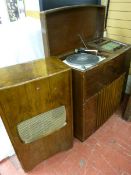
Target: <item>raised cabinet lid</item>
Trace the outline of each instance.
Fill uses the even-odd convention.
[[[45,50],[45,54],[46,56],[55,55],[61,55],[74,50],[76,48],[83,47],[83,45],[78,35],[81,35],[84,39],[87,42],[97,38],[99,38],[103,36],[104,27],[105,7],[96,5],[95,6],[85,5],[78,5],[80,6],[75,6],[60,8],[50,10],[42,12],[41,11],[40,17],[41,15],[41,23],[43,34],[43,39]]]

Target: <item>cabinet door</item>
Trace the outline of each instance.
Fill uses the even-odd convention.
[[[84,113],[84,123],[83,127],[84,125],[84,131],[83,138],[82,142],[83,141],[93,133],[96,129],[97,113],[97,106],[98,94],[95,95],[87,100],[85,104],[84,105],[84,111],[83,109]]]
[[[122,75],[111,83],[107,85],[100,91],[98,93],[87,100],[86,101],[84,105],[83,113],[84,117],[83,122],[83,136],[81,139],[81,141],[83,141],[88,137],[104,123],[115,111],[119,105],[120,103],[123,86],[125,79],[125,74],[122,74]]]
[[[103,88],[98,94],[97,111],[97,116],[96,127],[99,128],[115,111],[119,105],[120,104],[121,96],[123,88],[123,86],[125,78],[125,73],[123,74],[118,78],[108,85]]]

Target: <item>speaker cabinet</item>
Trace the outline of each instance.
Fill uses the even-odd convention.
[[[44,60],[38,60],[36,61],[0,69],[0,114],[17,155],[20,162],[24,170],[27,171],[31,170],[35,165],[51,156],[60,151],[68,149],[72,147],[73,140],[72,117],[72,90],[71,69],[60,61],[56,59],[48,58]]]

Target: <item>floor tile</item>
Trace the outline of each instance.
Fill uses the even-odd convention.
[[[52,157],[42,162],[34,168],[31,172],[25,173],[22,168],[16,156],[12,156],[12,157],[5,160],[0,163],[0,175],[131,175],[131,123],[126,121],[122,120],[118,114],[112,116],[108,121],[91,136],[84,142],[80,142],[80,141],[74,138],[74,145],[72,149],[59,153]]]

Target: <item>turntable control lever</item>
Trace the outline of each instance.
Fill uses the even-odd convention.
[[[98,50],[85,50],[85,52],[94,52],[96,56],[98,54]]]
[[[90,50],[88,49],[86,44],[83,38],[79,33],[78,36],[86,49],[80,49],[83,53],[83,51],[86,52],[94,52],[95,54],[96,56],[98,52],[98,50]],[[78,49],[78,51],[79,51],[79,50]]]
[[[86,49],[88,49],[86,44],[83,38],[79,33],[78,36]]]
[[[80,49],[75,49],[75,53],[95,53],[96,57],[97,56],[98,50],[91,50],[83,48],[78,48]]]

